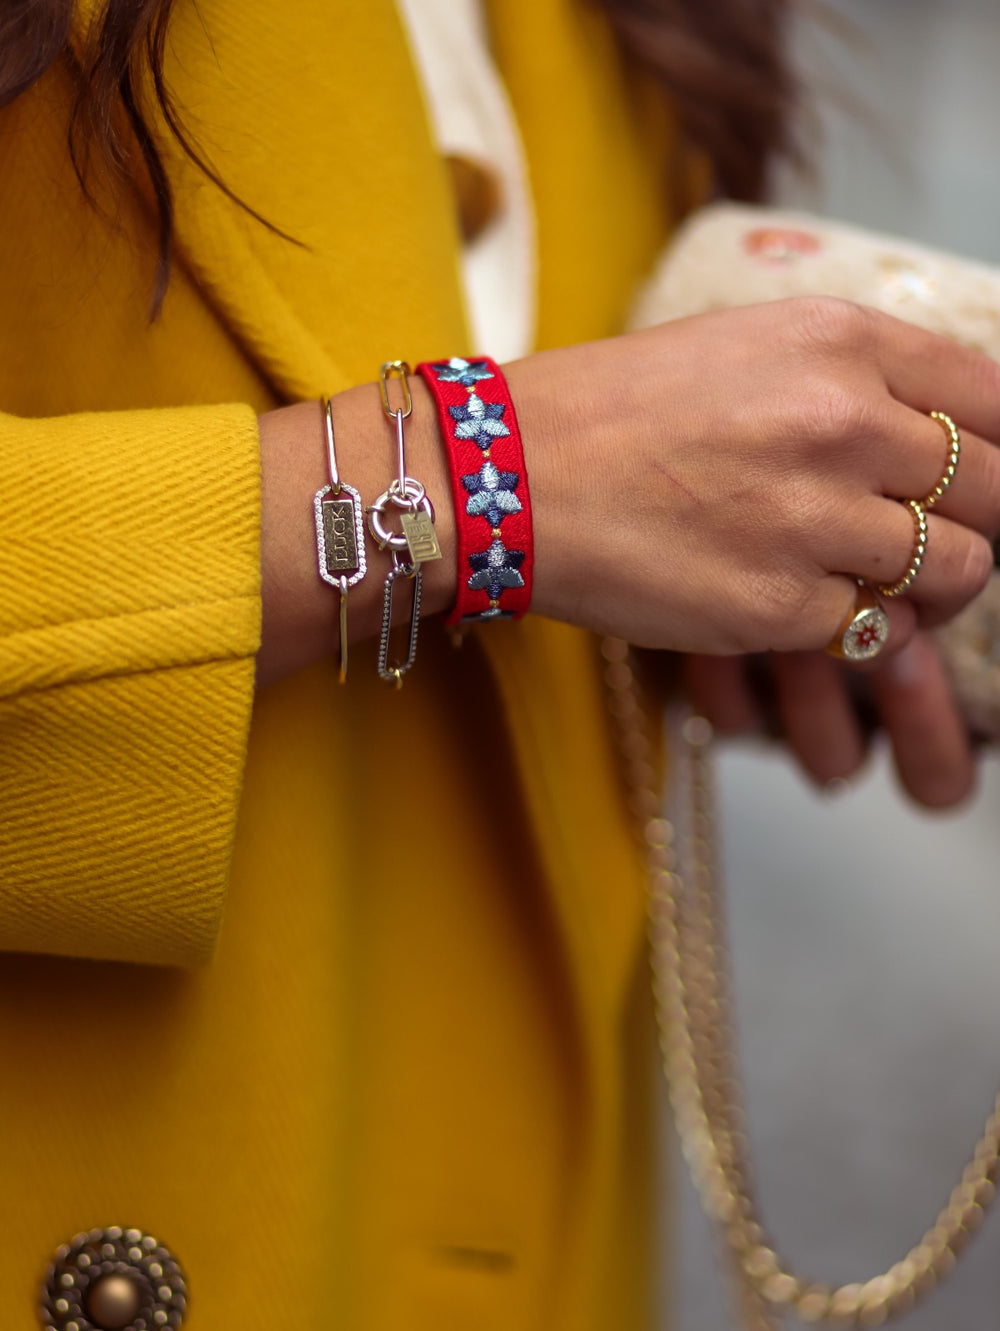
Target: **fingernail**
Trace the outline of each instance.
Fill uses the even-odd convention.
[[[836,798],[850,791],[851,789],[851,783],[848,779],[841,777],[831,779],[824,783],[822,790],[824,796],[831,799]]]

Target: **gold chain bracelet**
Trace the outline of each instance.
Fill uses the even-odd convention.
[[[671,762],[683,762],[688,807],[679,833],[663,815],[661,795],[656,788],[653,747],[628,644],[608,637],[603,643],[610,708],[616,725],[633,810],[641,823],[649,886],[650,936],[654,994],[664,1068],[681,1148],[705,1211],[719,1226],[744,1325],[751,1331],[775,1331],[780,1316],[793,1313],[803,1320],[843,1326],[878,1326],[909,1309],[947,1275],[996,1194],[994,1183],[1000,1170],[1000,1094],[962,1177],[932,1226],[899,1263],[863,1282],[834,1288],[796,1277],[782,1264],[760,1221],[752,1193],[731,1010],[722,896],[714,867],[714,795],[708,749],[712,728],[701,718],[690,718],[681,728]],[[682,849],[691,865],[680,863]]]

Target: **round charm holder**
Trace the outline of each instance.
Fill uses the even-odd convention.
[[[44,1280],[40,1309],[43,1331],[173,1331],[182,1327],[187,1305],[187,1285],[182,1269],[174,1256],[153,1237],[136,1228],[114,1226],[81,1233],[58,1249]]]

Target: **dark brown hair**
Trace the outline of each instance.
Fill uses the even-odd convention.
[[[754,203],[767,194],[769,169],[781,157],[800,160],[798,130],[799,88],[788,61],[786,36],[791,0],[601,0],[626,50],[640,62],[650,66],[670,90],[678,116],[689,141],[707,154],[719,193],[731,198]]]
[[[774,157],[794,152],[792,118],[797,92],[785,55],[784,22],[790,0],[601,0],[625,49],[656,72],[670,89],[688,141],[705,151],[721,194],[753,201],[765,194],[768,164]],[[183,150],[222,191],[271,230],[277,230],[230,190],[189,138],[162,76],[166,35],[173,0],[106,0],[78,70],[77,93],[69,127],[69,149],[75,170],[86,193],[90,155],[95,153],[115,176],[123,174],[132,139],[142,154],[157,204],[159,236],[154,312],[161,303],[169,275],[173,222],[173,197],[140,90],[149,81],[160,115]],[[73,0],[2,0],[0,19],[0,108],[32,85],[65,51]]]

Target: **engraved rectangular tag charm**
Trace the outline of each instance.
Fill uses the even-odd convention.
[[[316,493],[314,501],[319,572],[323,580],[337,587],[354,585],[365,576],[366,566],[360,496],[353,487],[341,483],[340,490],[342,497],[332,495],[332,486],[325,486]]]
[[[354,573],[358,566],[355,533],[354,502],[350,499],[323,499],[322,504],[326,570],[332,574]]]
[[[402,514],[401,519],[402,530],[407,542],[411,562],[418,565],[442,557],[432,518],[423,512],[412,514]]]

